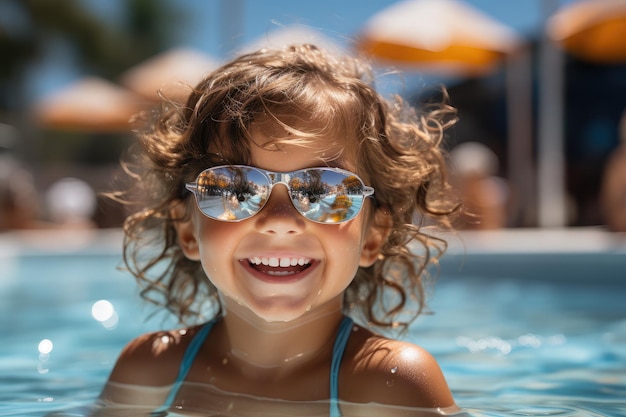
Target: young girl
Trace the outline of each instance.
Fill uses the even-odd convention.
[[[367,81],[368,71],[357,59],[332,57],[310,44],[278,50],[263,50],[237,58],[207,76],[193,91],[184,107],[169,102],[148,130],[138,136],[141,150],[127,167],[132,171],[144,205],[125,222],[124,261],[143,287],[142,296],[176,314],[182,323],[196,322],[190,327],[140,336],[124,349],[101,396],[104,404],[140,405],[161,411],[208,415],[395,415],[418,415],[426,409],[444,414],[458,411],[437,362],[419,346],[381,336],[372,329],[405,328],[423,309],[425,268],[442,253],[445,243],[425,233],[426,226],[446,225],[456,206],[448,185],[441,146],[443,131],[455,121],[455,111],[443,103],[420,114],[403,106],[400,100],[387,104]]]

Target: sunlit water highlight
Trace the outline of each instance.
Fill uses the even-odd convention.
[[[548,275],[520,278],[505,268],[499,277],[493,277],[493,271],[480,275],[468,267],[469,275],[458,274],[456,268],[444,268],[432,296],[431,308],[435,314],[420,316],[407,338],[429,349],[440,362],[458,403],[472,416],[626,416],[626,273],[618,280],[614,268],[624,266],[623,260],[602,262],[611,270],[598,269],[587,280],[554,275],[554,271],[547,271]],[[48,255],[41,253],[0,258],[0,328],[2,336],[0,347],[0,415],[22,417],[50,415],[84,417],[98,396],[121,348],[136,335],[172,324],[158,319],[145,322],[145,318],[151,310],[140,302],[133,279],[116,269],[120,259],[118,254],[95,254],[89,253]],[[516,264],[514,260],[499,259],[503,265]]]

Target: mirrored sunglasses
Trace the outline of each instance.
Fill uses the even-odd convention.
[[[203,214],[212,219],[223,221],[236,222],[247,219],[260,212],[268,200],[274,185],[281,183],[287,186],[291,201],[298,212],[307,219],[318,223],[336,224],[352,220],[361,211],[365,198],[374,194],[374,188],[365,185],[356,174],[337,168],[310,168],[289,172],[279,173],[242,165],[226,165],[206,169],[199,174],[195,182],[187,183],[185,188],[194,193],[199,208]]]

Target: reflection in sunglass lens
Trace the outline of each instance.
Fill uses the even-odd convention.
[[[296,172],[292,175],[290,180],[291,198],[297,210],[305,217],[316,222],[327,223],[338,223],[354,218],[361,209],[364,197],[362,181],[357,177],[346,173],[323,169],[310,169]]]
[[[269,194],[271,184],[263,174],[255,169],[242,167],[218,167],[204,171],[198,176],[196,192],[197,199],[200,210],[209,217],[219,220],[234,221],[245,219],[257,213],[265,203]]]

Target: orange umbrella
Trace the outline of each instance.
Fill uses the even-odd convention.
[[[626,0],[584,0],[560,8],[549,20],[547,24],[547,32],[549,37],[558,43],[571,54],[583,59],[600,63],[626,62]]]
[[[131,129],[130,118],[142,108],[142,100],[131,92],[108,81],[97,77],[86,77],[44,98],[34,106],[34,114],[38,122],[46,128],[95,131],[122,131]]]
[[[399,65],[404,65],[455,74],[477,74],[486,72],[500,62],[505,55],[513,51],[519,45],[519,40],[513,31],[475,9],[461,2],[453,0],[405,0],[388,7],[372,17],[366,24],[357,39],[357,48],[378,59]]]
[[[205,54],[188,48],[178,48],[159,54],[128,70],[121,75],[120,82],[134,92],[152,101],[159,101],[159,91],[164,94],[166,98],[184,102],[191,91],[191,87],[195,86],[205,74],[215,69],[218,65],[217,61]]]

